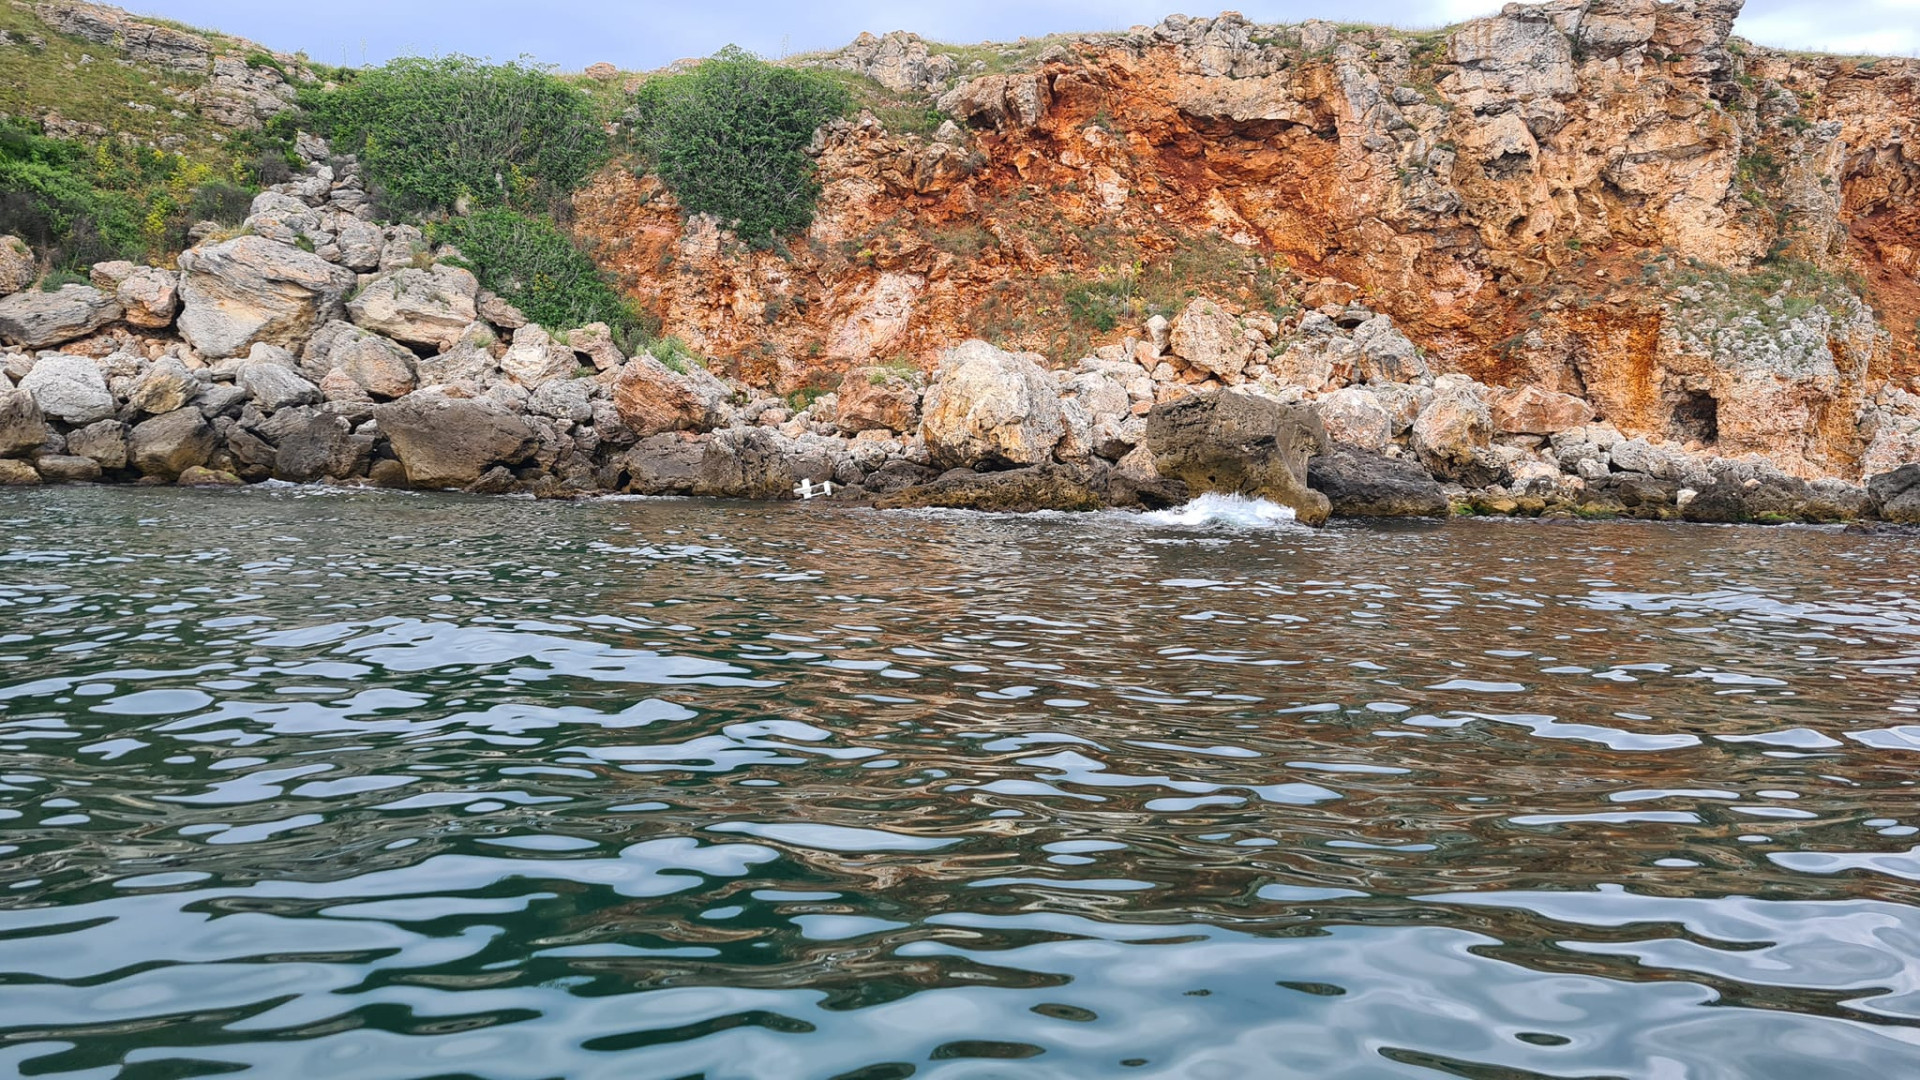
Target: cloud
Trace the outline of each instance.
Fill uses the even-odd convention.
[[[504,59],[526,54],[574,70],[603,59],[625,68],[654,68],[683,57],[708,55],[730,42],[772,56],[841,46],[863,30],[908,29],[938,41],[973,42],[1078,31],[1106,31],[1157,23],[1173,0],[976,0],[967,4],[832,0],[803,5],[786,0],[709,0],[701,5],[646,0],[549,0],[535,7],[508,0],[334,0],[327,4],[262,4],[254,0],[145,0],[149,13],[239,34],[283,50],[303,49],[322,62],[360,64],[412,53],[458,52]],[[1902,54],[1920,53],[1920,0],[1751,0],[1736,31],[1762,44],[1793,48]],[[1500,0],[1244,0],[1238,6],[1249,17],[1262,22],[1292,22],[1314,17],[1387,22],[1405,26],[1439,26],[1499,10]]]

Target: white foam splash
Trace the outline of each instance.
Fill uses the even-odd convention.
[[[1237,495],[1208,493],[1179,508],[1145,514],[1142,519],[1155,524],[1186,528],[1217,526],[1245,529],[1264,529],[1291,526],[1298,520],[1294,509],[1266,500],[1249,498]]]

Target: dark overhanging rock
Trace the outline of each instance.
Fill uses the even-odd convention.
[[[1219,493],[1266,499],[1292,509],[1301,523],[1318,526],[1330,519],[1331,501],[1308,485],[1308,460],[1328,446],[1325,429],[1312,409],[1286,405],[1258,394],[1237,390],[1223,390],[1191,396],[1156,407],[1148,417],[1147,442],[1161,475],[1185,484],[1193,493]]]

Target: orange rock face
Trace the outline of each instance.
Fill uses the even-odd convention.
[[[739,376],[780,389],[834,387],[848,368],[905,361],[927,369],[942,349],[974,336],[1067,365],[1101,345],[1121,345],[1155,311],[1170,316],[1201,295],[1240,315],[1266,312],[1279,322],[1275,369],[1304,310],[1353,304],[1390,316],[1435,371],[1583,398],[1620,431],[1765,455],[1800,475],[1849,474],[1866,452],[1875,400],[1914,387],[1920,296],[1920,62],[1864,62],[1768,52],[1727,37],[1740,0],[1597,0],[1524,7],[1436,34],[1171,18],[1156,28],[1059,44],[1012,73],[954,74],[908,40],[876,39],[833,62],[920,87],[957,123],[933,135],[891,133],[870,115],[823,130],[817,159],[823,191],[815,226],[777,251],[749,251],[710,221],[685,221],[659,182],[613,166],[575,200],[579,235],[662,325]]]

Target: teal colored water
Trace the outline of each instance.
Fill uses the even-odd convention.
[[[71,488],[0,495],[0,1074],[75,1077],[1162,1078],[1405,1077],[1887,1078],[1920,1075],[1920,578],[1911,541],[1819,531],[1474,522],[1328,530],[1115,516],[1019,519],[665,501],[562,504],[274,490],[226,493]]]

